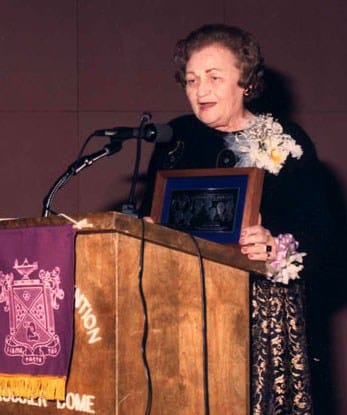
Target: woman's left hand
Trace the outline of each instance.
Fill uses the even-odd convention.
[[[241,252],[247,255],[250,260],[273,261],[276,257],[276,245],[275,240],[270,231],[266,229],[259,223],[258,225],[251,226],[243,228],[241,234],[239,242],[241,246]],[[259,220],[260,223],[260,217]]]

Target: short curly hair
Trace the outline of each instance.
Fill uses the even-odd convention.
[[[237,27],[223,24],[208,24],[200,27],[192,32],[185,38],[178,41],[176,45],[174,53],[175,74],[175,78],[184,88],[186,84],[185,78],[186,66],[193,52],[200,50],[205,47],[217,43],[230,50],[237,58],[241,75],[238,85],[245,89],[245,101],[249,101],[259,96],[263,88],[263,71],[264,73],[263,60],[259,45],[252,34]]]

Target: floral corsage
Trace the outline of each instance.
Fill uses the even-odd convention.
[[[298,243],[291,234],[281,234],[275,238],[277,251],[277,255],[275,260],[267,264],[267,269],[266,278],[273,282],[279,282],[284,284],[288,284],[290,280],[300,279],[299,272],[304,268],[303,263],[303,258],[307,253],[297,253]]]
[[[238,167],[253,167],[262,168],[273,174],[277,175],[281,169],[289,154],[294,158],[299,159],[303,153],[301,146],[297,144],[293,138],[288,134],[283,133],[283,126],[269,114],[266,115],[260,115],[256,116],[254,123],[248,128],[242,131],[226,136],[225,140],[228,148],[232,150],[239,160],[235,166]]]

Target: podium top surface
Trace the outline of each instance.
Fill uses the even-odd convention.
[[[77,222],[84,219],[89,226],[83,228],[78,230],[78,234],[110,232],[120,233],[140,239],[143,234],[146,241],[166,246],[173,249],[196,255],[197,251],[196,247],[189,235],[163,226],[146,222],[128,215],[117,212],[100,212],[74,215],[71,218]],[[255,272],[261,274],[265,274],[265,263],[261,261],[250,261],[246,256],[241,253],[239,245],[223,245],[200,238],[196,238],[203,258],[211,260],[231,266],[249,272]],[[9,219],[0,221],[0,229],[9,229],[30,227],[37,226],[56,226],[71,223],[67,218],[60,216],[50,216],[46,218],[31,218]]]

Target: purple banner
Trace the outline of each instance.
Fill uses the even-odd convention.
[[[73,339],[74,281],[74,271],[75,231],[70,224],[66,226],[47,226],[0,230],[0,374],[18,374],[60,376],[67,376],[71,356]]]

